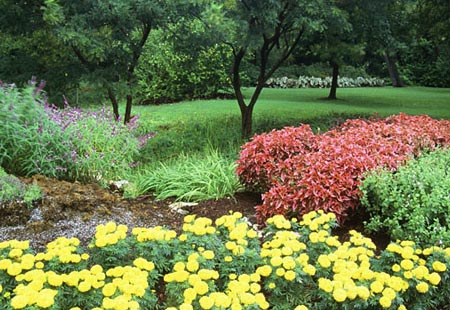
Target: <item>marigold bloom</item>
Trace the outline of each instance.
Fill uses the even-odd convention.
[[[419,282],[416,286],[416,290],[420,293],[424,293],[428,292],[429,287],[427,283],[425,282]]]
[[[10,303],[12,308],[15,309],[21,309],[25,308],[28,304],[28,297],[25,295],[17,295],[12,298]]]
[[[338,288],[333,291],[333,297],[335,301],[340,302],[344,302],[347,298],[347,294],[346,290],[341,288]]]
[[[313,266],[309,264],[307,264],[307,265],[303,267],[303,271],[307,274],[313,276],[314,276],[316,272],[316,268]]]
[[[382,296],[379,301],[380,305],[384,308],[389,308],[391,306],[392,302],[392,301],[389,297],[385,296]]]
[[[211,309],[214,305],[214,300],[210,297],[206,296],[202,296],[199,301],[200,305],[202,308],[203,309]]]
[[[441,279],[440,275],[438,273],[434,272],[425,277],[427,281],[428,281],[433,285],[438,285],[440,283]]]
[[[447,265],[439,261],[434,261],[432,265],[434,271],[438,272],[442,272],[446,271],[447,267],[445,266]]]
[[[375,281],[370,284],[370,288],[372,292],[377,293],[381,293],[383,291],[384,287],[382,283],[379,281],[377,280]]]
[[[413,269],[414,265],[414,264],[411,260],[407,259],[403,259],[400,263],[400,265],[403,269],[408,271],[409,270]]]
[[[327,255],[321,254],[318,258],[318,263],[319,263],[321,267],[326,268],[330,267],[331,266],[331,262],[328,257]]]

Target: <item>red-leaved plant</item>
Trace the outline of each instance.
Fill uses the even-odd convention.
[[[299,217],[313,210],[322,210],[335,213],[340,223],[345,219],[349,211],[359,207],[360,192],[358,187],[365,172],[382,166],[394,170],[410,158],[418,155],[425,149],[432,150],[439,146],[450,146],[450,121],[433,119],[425,115],[411,116],[401,114],[383,119],[361,120],[349,120],[337,128],[320,135],[314,135],[308,124],[295,128],[291,127],[256,136],[242,148],[238,162],[237,173],[242,183],[249,189],[263,192],[263,204],[257,207],[257,215],[259,222],[263,223],[266,219],[276,214],[280,214]]]

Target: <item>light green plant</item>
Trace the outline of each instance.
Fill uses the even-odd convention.
[[[370,214],[370,218],[364,227],[370,232],[381,232],[389,234],[392,240],[400,239],[412,240],[422,245],[430,245],[439,244],[450,245],[450,223],[448,219],[448,213],[450,209],[450,169],[449,165],[450,159],[450,149],[441,149],[410,161],[404,166],[399,167],[395,173],[383,170],[371,173],[364,180],[361,189],[363,195],[361,202]]]
[[[35,184],[26,184],[16,177],[8,174],[0,167],[0,205],[6,203],[13,201],[23,201],[27,206],[31,208],[33,203],[41,198],[42,198],[42,192],[39,186]]]
[[[148,169],[147,171],[142,172],[133,180],[131,185],[125,191],[125,195],[136,196],[148,192],[153,193],[157,199],[165,199],[170,197],[174,197],[179,201],[200,201],[210,199],[217,199],[233,195],[242,189],[235,174],[235,165],[233,160],[222,155],[218,151],[208,147],[203,154],[195,156],[191,156],[180,154],[176,160],[173,160],[168,163],[161,163]]]

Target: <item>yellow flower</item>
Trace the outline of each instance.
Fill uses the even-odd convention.
[[[57,292],[56,290],[48,289],[44,289],[40,291],[36,301],[37,306],[41,308],[48,308],[54,304],[54,297],[56,296]]]
[[[392,267],[392,271],[397,272],[399,272],[401,269],[400,265],[396,264],[395,263]]]
[[[438,273],[434,272],[430,274],[429,274],[425,277],[430,283],[430,284],[434,285],[438,285],[440,283],[441,279],[440,275]]]
[[[275,256],[271,258],[270,262],[272,266],[276,267],[282,265],[283,261],[281,257],[279,256]]]
[[[407,310],[407,309],[403,304],[401,305],[396,309],[399,310]]]
[[[9,275],[14,277],[15,276],[19,275],[22,271],[22,267],[20,263],[17,263],[15,262],[11,264],[7,267],[7,272]]]
[[[347,294],[346,290],[341,288],[338,288],[333,291],[333,298],[338,302],[344,302],[347,298]]]
[[[307,266],[304,266],[302,270],[307,274],[313,276],[314,276],[316,272],[316,268],[313,266],[309,264],[305,265]]]
[[[293,281],[295,279],[296,275],[296,273],[294,271],[290,270],[289,270],[284,274],[284,278],[288,281]]]
[[[272,270],[272,267],[268,265],[264,265],[257,268],[256,272],[260,275],[266,277],[267,277],[271,274]]]
[[[445,264],[439,261],[434,261],[432,265],[434,271],[439,272],[443,272],[447,270],[445,269],[447,269]]]
[[[276,271],[276,275],[280,277],[282,277],[285,273],[285,269],[280,267],[281,268],[277,268]]]
[[[429,287],[427,283],[423,282],[419,282],[416,286],[416,290],[421,293],[425,293],[428,292]]]
[[[309,308],[304,305],[300,305],[298,306],[293,310],[309,310],[307,309]]]
[[[193,310],[193,306],[191,304],[183,303],[182,305],[181,303],[179,310]]]
[[[214,305],[214,300],[210,297],[206,296],[202,296],[199,301],[200,305],[202,308],[203,309],[211,309]]]
[[[112,283],[107,283],[102,289],[102,293],[105,297],[109,297],[113,295],[116,291],[116,286]]]
[[[10,303],[12,308],[15,309],[21,309],[25,308],[28,304],[28,297],[25,295],[17,295],[12,298]]]
[[[380,305],[384,308],[389,308],[391,306],[392,302],[392,301],[389,297],[385,296],[382,296],[379,301]]]
[[[196,271],[199,269],[199,263],[195,260],[192,260],[188,261],[186,265],[186,269],[191,272],[195,272]]]
[[[331,293],[333,290],[333,284],[331,280],[324,278],[319,278],[318,280],[319,288],[324,291],[328,293]]]
[[[202,256],[206,259],[210,260],[214,258],[215,256],[213,251],[209,250],[205,251],[202,254]]]
[[[370,292],[368,288],[364,286],[358,286],[357,288],[357,292],[359,297],[364,300],[367,300],[369,298],[370,294]]]
[[[272,282],[268,284],[269,289],[272,289],[276,287],[276,284]]]
[[[283,268],[288,269],[286,270],[294,269],[296,265],[294,258],[293,258],[290,256],[285,256],[287,257],[283,257]]]
[[[81,292],[86,292],[90,290],[91,288],[91,283],[87,281],[83,281],[78,284],[78,290]]]
[[[318,258],[318,263],[319,263],[321,267],[326,268],[330,267],[331,265],[331,263],[327,255],[321,254]]]
[[[408,271],[409,270],[413,269],[414,265],[414,264],[411,260],[407,259],[403,259],[400,263],[400,265],[403,269]]]
[[[188,288],[184,290],[183,294],[184,298],[184,302],[186,303],[190,303],[197,298],[197,293],[194,288]]]
[[[380,293],[382,292],[384,287],[383,288],[383,284],[379,281],[377,280],[375,281],[370,284],[370,288],[373,293]]]
[[[196,294],[202,295],[206,294],[209,290],[208,284],[207,283],[203,281],[199,281],[194,284],[194,290],[198,293]]]
[[[254,294],[258,293],[259,291],[260,293],[261,287],[258,283],[251,283],[250,286],[250,291]]]

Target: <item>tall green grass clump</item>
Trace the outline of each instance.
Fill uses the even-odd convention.
[[[391,240],[400,239],[404,240],[408,239],[425,246],[443,244],[450,245],[450,220],[449,216],[450,204],[450,149],[443,149],[422,156],[409,162],[404,166],[399,167],[396,172],[381,170],[373,172],[365,178],[360,188],[363,194],[361,201],[370,215],[370,219],[364,227],[371,232],[384,232],[391,236]]]
[[[48,104],[42,91],[43,83],[36,87],[35,83],[21,90],[13,85],[0,85],[0,130],[4,137],[0,142],[0,164],[8,173],[26,176],[36,174],[40,174],[61,179],[76,180],[84,182],[97,181],[102,182],[118,178],[132,166],[136,165],[139,158],[139,151],[153,134],[147,134],[139,136],[136,132],[139,125],[137,117],[131,120],[130,124],[124,125],[120,120],[116,120],[110,110],[104,108],[99,111],[90,111],[73,108],[68,105],[62,110]]]
[[[148,192],[153,193],[157,199],[163,199],[175,197],[177,201],[185,201],[196,202],[211,199],[217,199],[233,195],[242,189],[235,174],[235,167],[234,160],[222,155],[216,150],[209,147],[203,153],[195,155],[187,155],[181,154],[179,157],[168,162],[160,162],[148,168],[143,172],[131,178],[131,184],[125,189],[125,195],[135,197]]]

